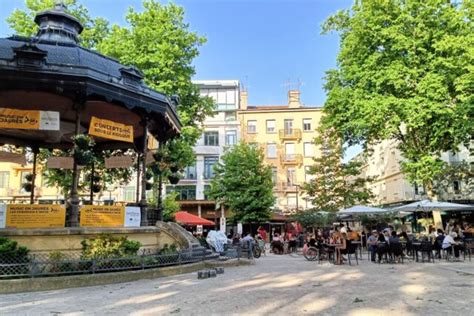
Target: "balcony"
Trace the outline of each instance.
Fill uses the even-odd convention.
[[[301,185],[299,185],[295,183],[282,182],[278,184],[278,190],[283,192],[290,193],[295,193],[301,191]]]
[[[302,155],[300,154],[284,154],[280,156],[280,163],[283,165],[301,165],[302,163]]]
[[[301,140],[302,134],[301,130],[299,129],[280,129],[279,132],[279,137],[281,141],[288,140],[297,140],[297,141]]]

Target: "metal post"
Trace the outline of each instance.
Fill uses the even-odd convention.
[[[70,201],[71,211],[70,215],[69,223],[71,227],[75,227],[79,226],[79,198],[78,193],[79,171],[78,166],[76,161],[74,158],[73,167],[73,175],[71,192]],[[80,134],[81,112],[81,107],[77,107],[76,110],[75,134],[76,135]]]
[[[95,168],[95,164],[96,163],[92,162],[91,171],[90,188],[90,205],[93,205],[94,194],[93,190],[94,182]]]
[[[141,214],[141,221],[140,226],[148,226],[148,221],[147,217],[148,213],[146,195],[146,186],[147,182],[146,175],[146,162],[148,145],[147,138],[147,122],[145,118],[142,122],[143,130],[143,139],[142,162],[142,167],[141,174],[142,178],[141,185],[142,185],[141,190],[141,198],[140,202]]]
[[[298,198],[299,200],[298,192],[299,186],[298,184],[294,185],[296,186],[296,211],[297,213],[299,209],[298,204]]]
[[[140,170],[141,156],[139,152],[137,154],[137,171],[136,175],[137,179],[136,190],[136,204],[138,205],[140,201]]]
[[[32,147],[33,157],[33,163],[32,178],[32,182],[31,180],[32,187],[30,197],[30,204],[34,204],[35,192],[35,184],[36,176],[37,156],[39,152],[39,148],[37,147]]]
[[[157,217],[158,221],[163,221],[163,214],[162,195],[163,185],[163,181],[162,176],[163,172],[160,168],[159,179],[158,189],[157,204]],[[159,150],[161,150],[163,144],[160,140],[159,145]]]

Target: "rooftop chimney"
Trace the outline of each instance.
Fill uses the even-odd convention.
[[[301,107],[300,98],[300,91],[298,90],[289,90],[288,93],[288,104],[289,108],[297,108]]]
[[[241,91],[240,94],[240,109],[243,110],[247,110],[248,104],[248,92],[246,91]]]

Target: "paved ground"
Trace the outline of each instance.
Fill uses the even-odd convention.
[[[474,315],[474,261],[461,263],[406,263],[402,265],[373,264],[364,260],[357,266],[338,266],[309,262],[300,256],[269,256],[256,260],[256,265],[231,268],[226,268],[225,273],[213,279],[197,280],[196,273],[170,277],[119,284],[53,291],[5,295],[0,295],[0,315],[164,315],[168,314],[179,315],[267,314],[288,315],[313,314],[336,315]]]

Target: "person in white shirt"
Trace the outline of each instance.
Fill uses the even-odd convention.
[[[346,233],[347,235],[347,226],[346,228],[344,224],[341,224],[340,227],[340,233],[343,234],[341,233]]]
[[[457,238],[457,234],[454,232],[451,233],[446,235],[444,239],[442,244],[442,248],[452,253],[452,252],[454,248],[454,254],[456,258],[459,258],[459,252],[460,248],[459,244],[453,239]]]

